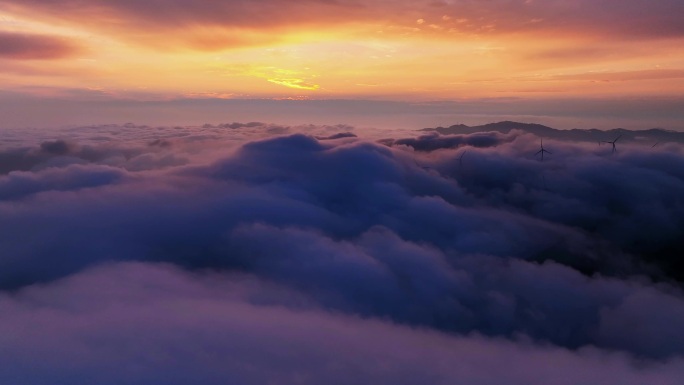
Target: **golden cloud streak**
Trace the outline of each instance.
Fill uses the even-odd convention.
[[[317,90],[321,87],[316,84],[307,84],[304,80],[300,79],[267,79],[267,81],[276,84],[291,88],[303,90]]]

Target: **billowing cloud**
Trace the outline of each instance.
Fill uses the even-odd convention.
[[[458,336],[427,329],[414,329],[381,320],[365,319],[311,307],[300,294],[252,276],[239,274],[189,273],[167,265],[134,263],[102,266],[50,284],[26,288],[16,293],[0,295],[0,338],[2,342],[0,380],[29,385],[90,382],[120,384],[161,383],[175,385],[200,381],[205,384],[328,383],[418,384],[427,381],[434,384],[484,383],[531,384],[598,384],[603,383],[675,385],[684,374],[684,363],[680,357],[658,362],[638,360],[621,354],[588,347],[573,351],[550,345],[538,345],[524,338],[509,340],[484,337],[480,335]]]
[[[679,326],[684,320],[683,266],[679,257],[684,250],[684,149],[673,141],[656,147],[637,141],[618,142],[617,152],[604,145],[545,138],[544,147],[552,153],[542,162],[537,156],[539,137],[523,130],[438,135],[377,141],[385,132],[354,130],[346,126],[283,126],[253,122],[183,127],[104,126],[57,130],[36,137],[24,131],[9,137],[17,147],[2,150],[9,168],[0,179],[0,305],[4,355],[0,378],[22,378],[27,384],[105,378],[117,383],[156,382],[183,383],[186,375],[224,384],[229,373],[244,383],[263,383],[275,378],[292,378],[304,383],[326,382],[335,375],[340,382],[413,383],[427,375],[445,384],[473,376],[494,383],[549,383],[548,376],[560,376],[572,383],[594,376],[652,383],[675,383],[684,368],[684,336]],[[135,361],[136,370],[119,370]],[[181,163],[160,161],[169,158],[186,160]],[[555,369],[548,373],[540,359]]]
[[[9,32],[0,30],[0,58],[9,59],[34,60],[51,59],[59,59],[72,57],[83,50],[78,45],[64,38],[55,36]]]
[[[65,168],[51,168],[39,176],[34,173],[16,171],[5,177],[0,180],[0,200],[14,200],[23,198],[44,191],[75,191],[84,188],[91,188],[103,185],[109,185],[124,178],[124,176],[120,169],[101,166],[95,167],[85,167],[77,165],[73,165]]]
[[[512,141],[514,137],[509,137],[488,132],[465,135],[453,135],[443,136],[436,133],[422,136],[415,138],[406,138],[395,140],[386,140],[381,142],[394,146],[408,146],[418,151],[432,151],[444,148],[455,148],[468,146],[481,147],[492,147],[500,144],[506,141]]]
[[[499,123],[486,132],[467,132],[470,127],[454,126],[462,134],[403,136],[376,142],[389,132],[354,129],[348,126],[291,126],[250,122],[185,127],[105,126],[5,133],[0,155],[4,169],[0,181],[0,343],[0,381],[34,384],[94,382],[124,384],[152,383],[181,384],[199,380],[206,384],[318,383],[500,383],[521,384],[574,383],[677,384],[684,373],[684,294],[681,290],[684,219],[684,148],[674,140],[655,147],[626,133],[616,152],[595,142],[569,141],[542,126]],[[540,141],[533,131],[545,132],[544,146],[552,153],[543,162],[534,156]]]

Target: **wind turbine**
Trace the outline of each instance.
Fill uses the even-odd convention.
[[[459,166],[462,167],[462,161],[464,156],[467,152],[467,150],[464,150],[460,157],[459,158]]]
[[[616,151],[616,147],[615,143],[620,139],[622,135],[619,135],[615,140],[611,141],[603,141],[599,143],[607,143],[612,144],[612,153],[615,153]]]
[[[544,153],[547,153],[552,154],[552,152],[545,150],[543,146],[543,139],[540,139],[540,145],[541,149],[536,153],[535,152],[535,156],[536,156],[541,153],[541,160],[543,163],[544,157]]]

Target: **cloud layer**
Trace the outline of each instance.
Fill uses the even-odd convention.
[[[184,383],[200,377],[205,383],[424,383],[535,383],[675,383],[684,370],[684,336],[679,327],[684,320],[683,266],[678,260],[684,250],[684,147],[673,142],[656,147],[625,143],[614,154],[609,147],[547,139],[545,161],[535,158],[540,138],[519,130],[376,141],[380,134],[346,127],[293,127],[253,123],[184,128],[104,127],[61,131],[61,137],[32,142],[28,136],[1,151],[6,167],[0,179],[0,275],[3,348],[0,378],[30,384],[62,382],[135,383]]]
[[[183,0],[160,0],[144,2],[100,0],[84,3],[72,0],[2,0],[0,4],[12,11],[30,12],[34,15],[75,22],[125,33],[126,29],[156,33],[201,25],[205,28],[215,28],[215,32],[237,30],[256,31],[295,26],[316,25],[327,27],[358,22],[369,22],[401,29],[404,33],[411,28],[441,33],[452,31],[480,34],[503,34],[545,31],[565,35],[570,31],[623,38],[627,36],[643,38],[664,37],[681,37],[684,32],[677,15],[684,11],[684,6],[678,0],[662,0],[655,3],[644,0],[613,0],[598,2],[583,0],[570,2],[559,0],[548,1],[504,0],[477,2],[460,0],[450,1],[429,1],[375,0],[348,2],[309,0],[294,3],[277,0],[263,0],[244,2],[191,1]]]
[[[0,378],[3,382],[18,382],[29,385],[54,383],[149,384],[186,384],[198,381],[208,384],[318,383],[343,384],[353,383],[408,384],[430,383],[441,384],[467,383],[490,384],[505,382],[509,384],[600,384],[605,383],[674,385],[684,373],[684,364],[680,358],[664,362],[641,363],[639,368],[625,355],[587,348],[574,352],[551,346],[537,346],[526,340],[512,341],[482,337],[448,335],[431,330],[416,330],[386,322],[312,310],[295,309],[301,299],[284,288],[261,282],[253,277],[209,274],[190,274],[165,265],[121,264],[97,268],[45,286],[29,288],[11,296],[0,296],[2,342]]]

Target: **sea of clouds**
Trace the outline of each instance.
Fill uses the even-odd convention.
[[[0,382],[27,384],[563,384],[679,384],[684,375],[684,145],[666,142],[655,147],[618,142],[614,154],[610,145],[544,139],[544,161],[538,154],[541,138],[521,130],[460,135],[363,129],[346,126],[287,126],[259,123],[235,123],[194,127],[101,126],[48,130],[3,130],[0,139]]]

